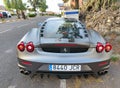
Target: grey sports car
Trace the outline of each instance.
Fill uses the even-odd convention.
[[[75,19],[71,18],[60,18],[54,17],[56,18],[50,18],[40,24],[38,28],[34,28],[27,33],[20,41],[17,45],[17,49],[18,67],[20,68],[20,72],[26,75],[32,75],[38,72],[42,75],[45,74],[50,75],[54,74],[61,78],[64,77],[75,75],[79,75],[84,74],[82,75],[92,74],[97,77],[108,72],[108,70],[110,62],[110,56],[112,52],[112,47],[110,43],[106,42],[104,38],[97,32],[94,30],[87,30],[84,24],[81,22]]]

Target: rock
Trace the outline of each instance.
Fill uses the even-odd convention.
[[[120,25],[120,17],[116,17],[115,22],[116,23]]]
[[[120,27],[112,27],[111,30],[111,32],[115,32],[116,34],[120,34]]]
[[[120,36],[118,36],[115,38],[115,42],[116,41],[120,42]]]

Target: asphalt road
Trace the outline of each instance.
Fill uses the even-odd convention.
[[[37,17],[32,19],[19,21],[15,22],[11,22],[5,23],[0,24],[0,88],[119,88],[120,78],[120,72],[119,65],[120,67],[120,62],[114,63],[111,64],[111,66],[110,70],[108,74],[97,79],[94,78],[90,76],[89,78],[85,79],[84,77],[78,78],[77,76],[73,76],[72,78],[65,80],[66,79],[61,80],[54,76],[50,76],[48,79],[46,75],[42,80],[41,78],[39,74],[38,74],[33,78],[32,79],[28,76],[27,76],[20,74],[17,66],[16,51],[16,45],[18,42],[23,36],[28,31],[32,28],[35,27],[37,27],[37,23],[40,22],[44,21],[44,20],[49,17]]]

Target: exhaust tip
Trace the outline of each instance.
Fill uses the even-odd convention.
[[[25,75],[29,75],[30,73],[30,71],[25,71],[24,73]]]
[[[22,69],[20,69],[20,73],[24,74],[24,70]]]
[[[22,69],[20,69],[20,73],[25,74],[23,75],[28,75],[32,72]]]
[[[109,71],[105,71],[105,74],[109,73],[107,72]]]
[[[97,73],[100,75],[104,75],[108,73],[108,71],[106,70],[104,70]]]

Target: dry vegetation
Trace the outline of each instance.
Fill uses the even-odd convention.
[[[111,43],[113,46],[113,54],[120,54],[120,49],[118,49],[120,42],[120,2],[118,3],[111,4],[111,5],[108,9],[106,5],[106,8],[102,8],[105,6],[102,5],[100,9],[100,7],[96,9],[97,8],[91,8],[91,10],[88,10],[91,5],[93,5],[92,7],[96,5],[96,4],[94,5],[92,1],[94,1],[92,0],[91,1],[88,5],[87,3],[86,9],[83,9],[86,11],[83,11],[85,18],[84,22],[85,22],[88,29],[93,29],[97,31],[103,35],[107,41]],[[90,4],[91,3],[93,4]]]

